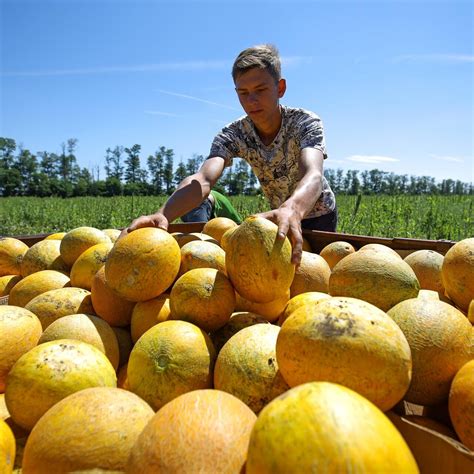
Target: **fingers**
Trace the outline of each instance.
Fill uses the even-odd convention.
[[[153,227],[159,228],[166,231],[168,230],[168,220],[161,214],[156,215],[146,216],[141,216],[133,220],[129,226],[124,228],[120,234],[117,240],[121,239],[126,235],[140,228]]]

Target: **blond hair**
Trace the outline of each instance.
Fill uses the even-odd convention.
[[[234,82],[239,75],[253,68],[266,69],[277,83],[281,78],[281,63],[279,53],[276,47],[270,44],[259,45],[253,46],[244,50],[239,54],[234,62],[232,70],[232,75]]]

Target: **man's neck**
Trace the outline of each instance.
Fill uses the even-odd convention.
[[[266,124],[262,124],[264,125],[259,127],[260,126],[255,125],[258,134],[263,144],[267,146],[271,144],[277,135],[279,131],[281,126],[282,118],[281,108],[279,108],[278,115],[275,115],[275,120]]]

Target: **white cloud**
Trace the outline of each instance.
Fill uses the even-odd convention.
[[[429,155],[429,156],[437,160],[451,162],[460,163],[464,163],[465,161],[464,159],[460,157],[448,156],[440,156],[432,154]]]
[[[143,111],[147,114],[152,115],[159,115],[172,117],[179,118],[184,118],[185,116],[167,112],[151,110],[147,110]]]
[[[360,163],[373,164],[388,163],[395,162],[399,162],[400,160],[395,158],[383,156],[371,155],[353,155],[346,158],[349,161]]]
[[[401,55],[394,58],[393,59],[394,62],[403,62],[408,61],[417,62],[421,61],[434,62],[445,62],[466,63],[470,63],[474,62],[474,55],[464,54],[409,54],[405,55]]]
[[[196,101],[212,105],[236,111],[240,110],[235,108],[234,107],[223,104],[222,104],[193,96],[192,96],[185,94],[168,91],[160,89],[157,89],[157,91],[163,94],[165,94],[177,97]]]
[[[163,71],[191,71],[215,69],[230,69],[231,65],[230,61],[184,61],[186,62],[163,63],[121,66],[102,67],[88,68],[66,69],[59,69],[40,71],[20,71],[2,72],[0,75],[5,76],[53,76],[76,75],[88,75],[110,73],[148,72]]]

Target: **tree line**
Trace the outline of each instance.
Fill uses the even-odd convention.
[[[72,138],[61,144],[61,153],[43,151],[34,153],[20,145],[10,138],[0,137],[0,196],[5,197],[15,196],[62,197],[93,196],[142,195],[170,195],[185,177],[197,171],[205,157],[195,154],[185,161],[176,162],[174,151],[163,146],[144,159],[140,156],[142,147],[137,143],[130,147],[116,146],[105,151],[104,160],[105,179],[101,179],[99,166],[92,170],[78,166],[76,155],[77,139]],[[458,195],[473,194],[473,184],[451,179],[444,179],[440,182],[429,176],[415,176],[401,175],[376,169],[365,171],[334,169],[326,168],[325,175],[335,193],[355,195],[360,194],[411,194],[416,195],[427,194]],[[215,187],[229,195],[255,195],[261,193],[257,180],[246,161],[237,159],[232,166],[227,168]]]

